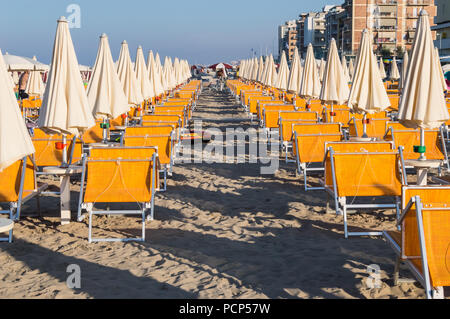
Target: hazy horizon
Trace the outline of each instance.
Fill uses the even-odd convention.
[[[81,13],[81,28],[71,28],[71,34],[80,64],[92,66],[95,62],[100,34],[104,33],[108,35],[114,60],[118,59],[121,41],[125,40],[129,43],[131,57],[134,61],[137,47],[141,45],[146,55],[150,49],[159,53],[161,57],[169,56],[187,59],[190,64],[212,64],[218,62],[229,62],[250,57],[252,48],[259,54],[278,52],[278,25],[288,20],[296,19],[301,12],[321,10],[325,4],[338,4],[344,1],[318,0],[314,2],[301,0],[281,0],[277,2],[265,0],[228,1],[227,5],[214,1],[199,0],[188,2],[175,0],[171,3],[137,0],[119,3],[101,0],[93,1],[82,0],[76,1],[37,1],[25,0],[20,2],[11,2],[0,14],[0,26],[2,30],[9,30],[0,36],[0,48],[3,53],[31,57],[35,55],[42,63],[50,63],[57,21],[60,16],[71,16],[66,10],[70,4],[80,5]]]

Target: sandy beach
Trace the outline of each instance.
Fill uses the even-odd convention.
[[[87,243],[88,228],[86,222],[74,222],[65,226],[59,226],[59,200],[55,197],[41,198],[42,217],[26,217],[36,213],[35,201],[28,202],[23,210],[24,218],[14,226],[14,244],[0,243],[0,298],[320,298],[425,298],[424,290],[417,282],[393,286],[394,253],[382,237],[372,237],[344,239],[342,217],[326,209],[328,197],[324,191],[304,192],[301,178],[296,176],[294,163],[286,164],[280,160],[280,169],[273,175],[260,175],[260,164],[176,164],[173,176],[168,182],[167,192],[157,194],[154,221],[147,223],[146,243]],[[232,97],[224,93],[216,93],[206,88],[198,102],[194,118],[203,120],[203,126],[224,130],[229,127],[258,128],[256,124],[252,124]],[[139,234],[140,220],[133,217],[95,217],[94,231],[96,235],[127,236]],[[395,211],[354,213],[349,220],[352,230],[386,230],[395,228]],[[67,265],[78,264],[81,269],[81,290],[67,288]],[[380,265],[381,288],[371,289],[366,286],[367,267],[373,264]],[[74,180],[72,198],[73,221],[77,210],[79,182]],[[60,182],[49,177],[46,182],[56,187]],[[404,267],[400,275],[412,278],[411,274]]]

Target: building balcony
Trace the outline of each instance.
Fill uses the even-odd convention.
[[[411,6],[428,6],[434,4],[434,0],[407,0],[406,3],[406,5]]]
[[[389,44],[396,43],[395,39],[389,38],[378,38],[376,41],[376,43],[381,44]]]
[[[395,26],[377,26],[373,27],[374,30],[379,31],[396,31],[397,29],[397,27]]]
[[[376,5],[381,6],[395,6],[399,3],[395,0],[376,0]]]
[[[397,18],[397,13],[395,12],[380,12],[378,16],[376,17],[378,18],[382,18],[380,19],[387,18],[391,18],[389,19],[395,18],[393,19]]]
[[[434,45],[441,50],[445,50],[450,49],[450,40],[449,38],[443,39],[439,39],[439,36],[438,39],[434,41]]]

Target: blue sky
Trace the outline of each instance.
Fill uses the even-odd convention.
[[[186,58],[191,64],[202,63],[207,64],[223,61],[239,60],[250,56],[250,49],[271,53],[273,49],[277,50],[277,26],[284,21],[296,18],[301,12],[321,9],[326,4],[338,4],[344,1],[334,0],[231,0],[225,1],[209,0],[181,0],[163,1],[141,0],[116,1],[96,0],[23,0],[21,1],[9,1],[7,6],[4,5],[0,13],[0,48],[3,52],[31,57],[35,55],[44,63],[50,63],[58,16],[70,16],[66,11],[69,4],[78,4],[81,9],[81,29],[71,29],[72,37],[80,64],[90,65],[94,64],[97,51],[99,36],[103,33],[108,34],[114,60],[118,58],[121,42],[127,39],[133,60],[138,46],[142,44],[145,54],[151,49],[163,56]]]

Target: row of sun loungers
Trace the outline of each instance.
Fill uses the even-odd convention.
[[[266,131],[270,140],[271,132],[278,132],[279,140],[287,162],[295,162],[298,173],[303,176],[304,191],[324,190],[330,195],[337,214],[343,216],[344,236],[378,236],[383,235],[394,250],[398,257],[394,280],[398,282],[399,262],[405,262],[420,283],[425,287],[428,298],[443,298],[443,286],[450,286],[450,272],[448,268],[448,249],[450,241],[450,186],[440,185],[425,186],[409,185],[407,171],[407,161],[419,158],[414,146],[419,145],[420,134],[419,130],[408,129],[395,121],[395,114],[398,110],[399,96],[395,89],[390,90],[391,107],[388,111],[368,115],[366,119],[366,132],[370,139],[361,139],[363,132],[363,116],[352,112],[346,105],[336,106],[331,110],[315,100],[308,101],[276,89],[262,87],[260,84],[236,80],[228,82],[228,87],[253,121],[257,121],[262,129]],[[348,219],[349,210],[372,210],[385,209],[395,209],[397,231],[368,230],[363,232],[353,232],[349,230]],[[434,180],[449,184],[450,178],[441,175],[450,171],[445,134],[448,140],[448,126],[448,122],[440,130],[425,130],[426,159],[440,161],[439,176]],[[310,173],[320,177],[320,185],[311,186]]]
[[[89,242],[102,241],[145,241],[145,220],[153,220],[155,215],[154,208],[155,194],[159,191],[166,191],[166,180],[172,173],[177,145],[181,142],[181,137],[192,116],[202,86],[200,81],[192,81],[178,88],[170,95],[146,102],[107,124],[102,121],[97,121],[96,125],[80,137],[67,136],[68,161],[69,167],[81,166],[81,185],[77,215],[78,221],[82,221],[88,215]],[[48,135],[40,129],[31,127],[30,132],[36,153],[12,165],[0,174],[2,189],[0,193],[0,204],[5,203],[9,209],[0,213],[8,214],[11,220],[20,220],[22,205],[35,197],[39,208],[39,197],[54,193],[46,192],[48,185],[39,182],[39,176],[52,174],[43,172],[42,168],[62,165],[64,147],[61,136]],[[142,235],[138,238],[96,238],[92,232],[93,215],[139,215],[142,221]],[[133,204],[139,209],[122,209],[115,211],[110,209],[109,205],[118,203]],[[104,141],[104,127],[110,132],[112,140]],[[108,204],[107,210],[95,207],[103,204]],[[12,241],[12,229],[5,240]]]

